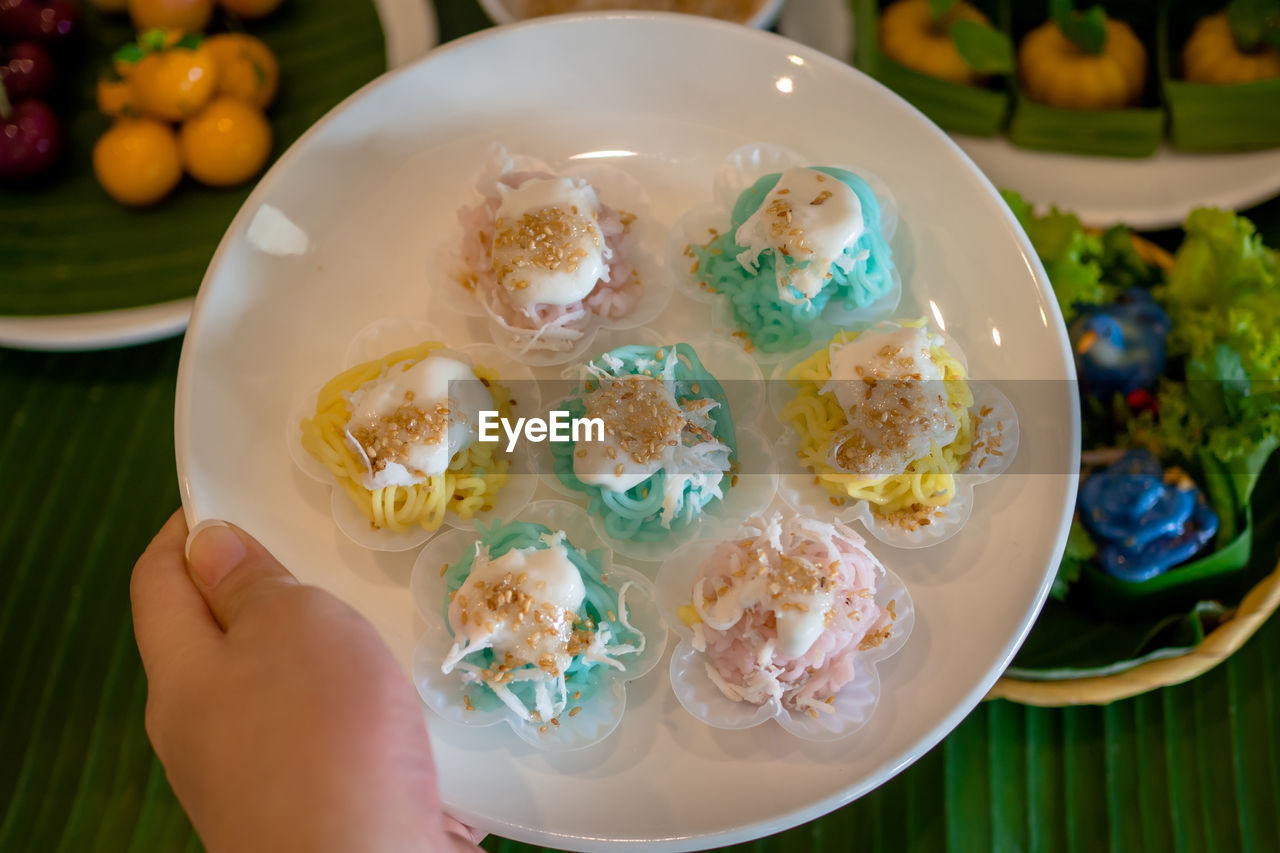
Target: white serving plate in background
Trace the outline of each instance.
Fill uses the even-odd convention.
[[[1150,158],[1124,158],[1080,155],[1018,148],[1005,137],[984,138],[956,134],[955,140],[996,186],[1017,191],[1042,210],[1052,206],[1077,214],[1084,223],[1100,228],[1121,223],[1140,230],[1179,227],[1191,210],[1204,206],[1241,210],[1266,200],[1280,192],[1280,149],[1227,153],[1196,154],[1177,151],[1164,142]],[[855,21],[847,0],[799,0],[786,5],[778,26],[782,34],[845,61],[853,61]]]

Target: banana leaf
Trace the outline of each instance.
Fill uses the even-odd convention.
[[[1023,148],[1090,155],[1141,158],[1153,155],[1163,136],[1165,120],[1164,110],[1153,107],[1090,111],[1057,108],[1038,103],[1029,98],[1019,87],[1015,89],[1014,106],[1008,129],[1010,141]]]

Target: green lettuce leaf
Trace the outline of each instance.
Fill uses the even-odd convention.
[[[1158,393],[1160,417],[1135,424],[1135,430],[1166,449],[1193,460],[1202,446],[1231,476],[1241,506],[1248,501],[1264,463],[1280,443],[1280,256],[1263,244],[1251,221],[1227,211],[1202,209],[1191,212],[1184,226],[1186,235],[1165,285],[1155,290],[1174,323],[1168,339],[1169,355],[1184,364],[1184,378],[1163,381]]]
[[[1002,195],[1030,239],[1048,274],[1064,318],[1068,323],[1074,317],[1078,305],[1112,302],[1118,289],[1104,280],[1103,261],[1106,255],[1103,237],[1086,232],[1077,216],[1052,208],[1047,215],[1035,216],[1031,207],[1019,194],[1003,190]],[[1128,231],[1123,229],[1127,239]]]
[[[1050,592],[1051,597],[1060,601],[1065,600],[1072,584],[1078,581],[1085,564],[1089,562],[1096,553],[1096,545],[1079,520],[1072,522],[1062,560]]]

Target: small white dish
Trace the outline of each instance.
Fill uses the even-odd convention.
[[[775,363],[797,349],[806,346],[803,340],[792,346],[772,350],[759,346],[737,323],[729,294],[713,291],[704,280],[700,260],[694,252],[694,247],[704,247],[714,238],[725,233],[731,225],[731,214],[741,194],[763,177],[795,167],[834,166],[856,174],[871,187],[878,201],[881,237],[891,244],[898,227],[898,207],[896,199],[886,183],[869,170],[852,165],[819,162],[789,147],[770,143],[752,143],[732,150],[717,167],[714,177],[711,202],[691,208],[673,226],[667,240],[666,265],[677,289],[690,298],[711,305],[713,326],[738,342],[761,364]],[[891,314],[901,302],[903,287],[900,253],[890,244],[892,256],[889,286],[873,301],[859,307],[845,307],[829,302],[820,313],[803,327],[810,341],[828,338],[841,329],[873,322]]]
[[[881,687],[876,664],[896,654],[908,640],[915,623],[915,610],[904,582],[893,572],[885,567],[877,580],[874,599],[881,609],[893,607],[889,638],[875,647],[857,652],[854,658],[855,678],[835,693],[830,713],[813,716],[786,706],[775,698],[758,705],[728,698],[708,673],[708,656],[694,647],[694,631],[680,617],[680,608],[689,605],[699,569],[721,543],[719,539],[704,539],[682,546],[663,563],[655,581],[659,606],[666,624],[680,637],[669,664],[670,683],[680,704],[694,717],[714,728],[734,730],[752,728],[773,720],[788,733],[804,740],[822,742],[846,738],[865,726],[879,703]]]
[[[352,542],[374,551],[401,551],[415,549],[446,528],[472,526],[472,521],[514,517],[532,498],[537,482],[522,444],[509,454],[499,445],[495,452],[508,460],[508,480],[496,497],[493,508],[465,519],[447,511],[440,527],[431,530],[415,525],[404,531],[376,528],[341,486],[331,470],[302,447],[300,423],[315,414],[318,391],[328,379],[352,367],[426,341],[446,341],[436,328],[427,323],[393,318],[377,321],[363,329],[349,344],[341,367],[317,383],[312,391],[297,400],[285,425],[286,443],[290,457],[299,470],[311,479],[329,488],[331,513],[336,526]],[[490,344],[473,343],[434,351],[498,372],[499,383],[512,391],[512,416],[541,415],[541,402],[537,395],[538,386],[528,368],[512,361]]]
[[[511,156],[500,143],[493,143],[486,162],[477,162],[478,184],[487,185],[487,194],[473,190],[459,211],[459,220],[491,212],[484,206],[486,196],[499,197],[493,185],[509,172],[531,172],[585,180],[593,189],[601,204],[633,219],[624,243],[630,250],[624,260],[640,283],[640,294],[626,312],[614,318],[588,311],[584,324],[571,326],[580,336],[558,346],[548,346],[540,334],[530,336],[530,330],[511,328],[499,311],[487,302],[497,294],[461,283],[478,275],[464,260],[461,244],[472,238],[461,225],[453,230],[439,248],[428,276],[432,289],[447,296],[444,304],[462,316],[484,319],[491,341],[509,357],[529,366],[555,366],[579,360],[592,349],[598,333],[648,326],[665,308],[671,296],[670,278],[662,267],[661,257],[664,235],[652,213],[648,197],[642,185],[621,166],[606,162],[551,163],[520,153]],[[476,239],[474,252],[483,252],[484,243]]]
[[[975,380],[968,375],[968,362],[960,345],[948,334],[925,328],[966,370],[966,382],[974,398],[969,413],[975,419],[973,448],[962,467],[954,474],[955,496],[923,526],[905,527],[878,513],[868,500],[838,500],[817,481],[813,470],[799,461],[800,436],[783,415],[783,409],[797,394],[787,375],[800,363],[831,344],[824,341],[779,363],[771,376],[769,401],[773,413],[785,427],[771,449],[779,467],[778,494],[788,506],[803,514],[850,524],[859,521],[871,536],[886,544],[905,549],[932,547],[961,532],[974,507],[974,487],[995,479],[1014,463],[1020,439],[1019,419],[1011,401],[994,383]],[[864,331],[901,329],[899,323],[883,322]]]
[[[744,518],[763,510],[774,498],[777,480],[772,449],[766,436],[754,426],[765,404],[764,382],[758,367],[740,348],[722,340],[706,340],[694,348],[701,364],[718,383],[727,403],[737,445],[732,469],[721,484],[723,497],[708,503],[696,520],[675,526],[663,538],[655,540],[637,540],[615,535],[599,513],[591,511],[592,494],[575,488],[564,481],[557,470],[557,459],[550,442],[533,445],[531,450],[532,465],[550,489],[588,508],[587,512],[598,535],[619,553],[631,559],[652,562],[663,560],[676,548],[701,536],[736,525]],[[615,334],[611,340],[662,348],[681,342],[663,339],[651,330],[639,330],[631,335]],[[550,404],[549,409],[564,409],[567,397]],[[569,396],[578,397],[580,389],[575,386]],[[712,415],[718,420],[723,414],[717,409]],[[616,348],[611,346],[592,357]]]
[[[441,664],[455,641],[447,620],[451,576],[444,569],[473,551],[484,536],[476,527],[454,529],[434,539],[417,555],[410,582],[414,602],[427,627],[414,652],[413,679],[426,705],[446,720],[465,726],[483,728],[506,722],[520,739],[540,750],[563,751],[587,748],[609,737],[622,721],[627,702],[627,683],[639,679],[656,667],[666,647],[667,629],[657,609],[652,581],[635,570],[613,562],[612,554],[596,535],[581,508],[559,501],[540,501],[528,506],[516,519],[493,519],[488,525],[516,520],[545,526],[551,532],[563,531],[566,535],[565,545],[589,556],[594,551],[604,581],[627,608],[613,623],[620,641],[644,646],[640,651],[615,656],[622,670],[601,665],[591,670],[591,676],[567,682],[572,691],[594,691],[569,702],[579,711],[562,713],[555,721],[525,720],[481,685],[467,685],[458,669],[444,674]],[[635,642],[637,631],[644,643]],[[636,632],[626,630],[625,620]]]

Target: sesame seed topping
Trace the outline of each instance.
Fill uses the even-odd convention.
[[[502,219],[497,220],[493,247],[494,269],[500,283],[511,292],[529,287],[528,278],[512,278],[516,270],[535,268],[552,272],[574,273],[590,253],[581,246],[586,241],[598,248],[600,240],[594,217],[582,215],[576,208],[569,210],[554,205],[522,214],[517,222],[508,224]]]
[[[631,375],[614,379],[590,394],[585,401],[587,417],[603,419],[606,434],[612,436],[617,445],[637,464],[644,464],[664,454],[671,436],[677,435],[689,425],[682,412],[671,401],[663,383],[651,377]],[[620,476],[625,468],[620,462],[615,468],[615,474]]]
[[[381,416],[373,423],[359,425],[350,430],[350,436],[361,448],[369,460],[372,471],[377,474],[392,462],[404,462],[412,445],[438,443],[447,432],[451,410],[447,402],[437,402],[428,411],[414,405],[412,392],[406,392],[405,401],[390,414]]]

